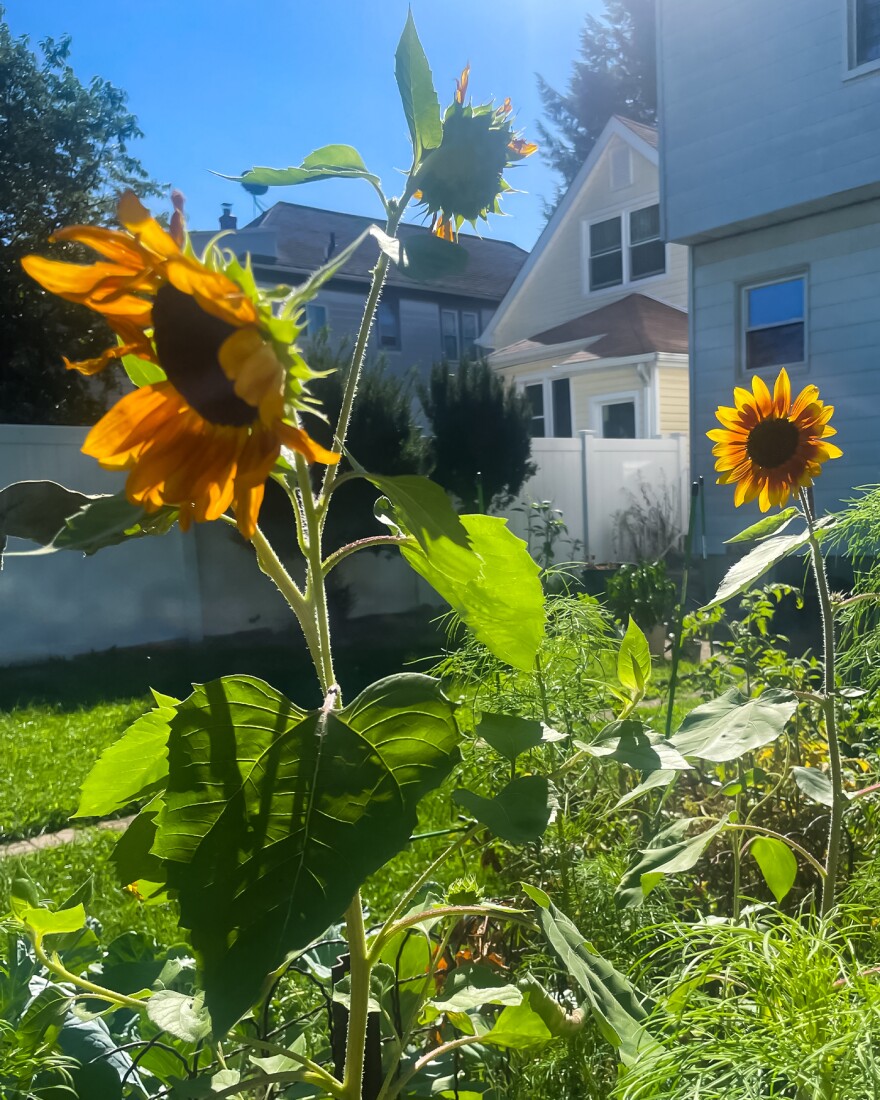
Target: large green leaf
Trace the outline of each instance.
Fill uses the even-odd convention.
[[[656,886],[668,875],[689,870],[695,866],[713,839],[727,824],[727,817],[689,839],[683,836],[691,823],[687,820],[680,820],[673,823],[654,837],[647,848],[639,853],[622,878],[615,895],[617,902],[623,907],[632,908],[641,906]]]
[[[759,544],[730,568],[723,578],[714,598],[704,607],[707,609],[725,602],[750,588],[758,579],[786,557],[801,550],[809,542],[809,530],[793,535],[780,535],[763,539]],[[821,538],[834,522],[834,516],[820,518],[816,525],[817,537]]]
[[[168,775],[167,746],[171,721],[176,713],[173,707],[160,706],[147,713],[133,723],[121,738],[106,749],[95,763],[82,785],[79,805],[74,817],[98,817],[110,814],[124,807],[156,787]]]
[[[685,717],[678,730],[670,739],[672,745],[686,757],[693,757],[718,763],[737,759],[746,753],[775,741],[782,733],[786,724],[797,708],[797,700],[792,693],[778,689],[767,690],[756,698],[749,698],[734,687],[717,698],[696,708]]]
[[[403,544],[400,550],[408,562],[456,611],[478,639],[498,658],[519,669],[532,670],[544,633],[544,602],[538,567],[528,552],[526,544],[509,531],[505,519],[481,515],[465,515],[459,518],[470,542],[470,550],[451,539],[436,540],[427,552],[421,545]]]
[[[451,705],[433,678],[408,673],[376,682],[343,710],[302,711],[262,681],[249,677],[228,677],[200,687],[177,708],[169,741],[169,781],[152,851],[165,861],[168,885],[178,892],[182,924],[189,929],[202,969],[206,1000],[217,1035],[222,1034],[258,999],[266,976],[283,962],[290,951],[303,948],[341,915],[364,880],[406,845],[415,822],[418,799],[441,782],[457,758],[459,736]]]
[[[596,757],[605,757],[648,773],[663,769],[670,770],[687,770],[692,766],[672,744],[653,731],[646,729],[642,722],[635,719],[627,719],[611,723],[603,729],[600,742],[583,745],[583,751]]]
[[[441,995],[427,1002],[422,1014],[422,1023],[429,1023],[444,1013],[468,1013],[486,1004],[501,1005],[520,1005],[523,1000],[523,993],[506,979],[486,966],[472,965],[457,968],[445,979]]]
[[[12,484],[0,490],[0,565],[8,536],[36,542],[44,546],[49,545],[68,520],[93,498],[50,481],[25,481]]]
[[[644,697],[645,687],[651,676],[652,664],[648,642],[643,632],[631,616],[618,654],[617,668],[619,681],[634,702]]]
[[[332,178],[344,178],[365,179],[377,185],[380,183],[379,178],[368,170],[358,151],[351,146],[342,144],[332,144],[317,149],[308,155],[299,166],[282,169],[255,167],[240,176],[217,174],[226,179],[246,185],[269,186],[292,186]]]
[[[749,849],[756,861],[768,886],[779,904],[790,891],[795,881],[798,868],[797,860],[789,846],[781,840],[773,837],[758,836],[751,843]]]
[[[834,804],[834,789],[829,776],[818,768],[795,766],[792,770],[792,775],[798,788],[811,800],[830,809]]]
[[[418,162],[424,152],[439,147],[442,137],[439,101],[433,83],[432,74],[410,11],[395,54],[395,74],[414,150],[414,162]]]
[[[800,510],[796,507],[789,507],[779,512],[768,516],[740,532],[726,541],[727,544],[762,540],[780,532],[786,528],[796,516],[800,514]]]
[[[648,1014],[646,1000],[608,960],[597,954],[571,921],[551,904],[538,907],[539,919],[545,935],[570,975],[577,981],[586,995],[594,1017],[605,1038],[617,1048],[622,1061],[627,1064],[658,1045],[643,1026]]]
[[[480,1038],[481,1043],[517,1050],[521,1050],[545,1044],[553,1039],[554,1035],[542,1014],[535,1005],[536,994],[531,990],[527,990],[521,997],[521,1002],[505,1007],[499,1015],[491,1029]]]
[[[402,274],[416,281],[427,282],[463,274],[469,264],[469,255],[466,249],[460,244],[438,238],[427,232],[401,240],[398,268]]]
[[[391,501],[397,518],[409,534],[413,536],[425,552],[430,554],[436,546],[446,540],[465,551],[471,550],[471,541],[460,517],[453,507],[448,494],[443,488],[428,478],[417,475],[388,476],[371,474],[363,475]]]
[[[495,798],[486,798],[464,789],[454,791],[454,800],[482,824],[486,825],[494,835],[514,843],[527,843],[538,839],[545,832],[551,816],[550,788],[547,780],[544,776],[530,775],[517,778],[506,785]]]
[[[520,754],[540,745],[564,740],[567,735],[554,730],[537,720],[513,715],[483,712],[475,733],[483,739],[504,758],[514,763]]]

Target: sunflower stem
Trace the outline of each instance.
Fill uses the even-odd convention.
[[[350,1001],[343,1089],[344,1100],[361,1100],[369,1010],[371,964],[368,952],[360,891],[358,890],[345,914],[346,930],[350,962]]]
[[[823,696],[821,704],[825,719],[832,790],[832,800],[825,868],[825,877],[823,881],[820,912],[824,918],[834,908],[846,798],[844,791],[835,697],[836,681],[836,659],[833,608],[824,561],[816,532],[812,507],[807,492],[801,489],[800,497],[808,527],[812,566],[819,596],[823,637]]]
[[[313,653],[322,690],[325,696],[336,682],[333,666],[325,582],[322,566],[321,535],[321,524],[311,486],[309,467],[304,456],[296,453],[296,468],[306,527],[307,576],[305,602],[317,631],[317,654]]]

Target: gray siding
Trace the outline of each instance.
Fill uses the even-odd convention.
[[[797,213],[841,204],[827,197],[862,189],[862,198],[880,193],[880,70],[853,77],[847,69],[847,0],[661,0],[660,51],[662,128],[661,179],[667,240],[692,242],[723,231],[725,227],[755,221],[782,209],[802,207]]]
[[[697,246],[693,248],[691,377],[693,476],[705,476],[711,551],[723,553],[722,541],[758,518],[756,505],[734,510],[732,489],[716,485],[711,445],[704,432],[715,426],[714,411],[719,404],[731,405],[733,385],[751,385],[739,366],[739,298],[742,285],[782,271],[804,269],[808,277],[807,337],[809,346],[807,368],[790,372],[794,392],[811,382],[819,386],[823,400],[835,406],[836,441],[845,455],[827,464],[815,490],[818,510],[829,510],[852,495],[852,487],[880,480],[880,437],[877,430],[877,376],[880,360],[880,201],[874,201]],[[775,371],[764,377],[771,383]]]

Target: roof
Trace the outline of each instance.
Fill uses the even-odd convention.
[[[368,217],[279,201],[244,229],[274,230],[277,266],[287,271],[309,274],[325,263],[331,233],[335,234],[335,251],[341,251],[375,221]],[[416,287],[430,291],[480,298],[497,303],[503,298],[529,254],[512,243],[461,233],[458,242],[469,253],[469,262],[465,272],[426,282],[406,278],[393,264],[389,266],[388,284],[411,289]],[[334,277],[368,283],[377,258],[376,243],[367,241]],[[427,227],[402,222],[397,233],[401,240],[431,232]]]
[[[688,318],[686,312],[636,292],[602,307],[497,351],[494,356],[512,357],[518,352],[530,352],[538,349],[581,341],[588,342],[588,348],[574,351],[564,362],[582,362],[610,358],[620,358],[658,352],[688,354]]]
[[[624,116],[618,114],[613,116],[631,130],[639,137],[655,148],[658,148],[658,131],[656,127],[635,121]]]
[[[657,130],[619,115],[612,115],[559,204],[545,226],[535,245],[518,271],[497,311],[481,336],[480,342],[490,348],[494,342],[494,333],[505,314],[514,307],[518,297],[538,264],[544,251],[557,233],[563,231],[573,211],[577,209],[578,198],[587,181],[614,137],[626,142],[656,167],[659,161]]]

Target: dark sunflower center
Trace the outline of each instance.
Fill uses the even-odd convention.
[[[755,426],[749,434],[746,450],[749,457],[758,466],[770,469],[782,466],[796,455],[800,439],[800,431],[788,418],[770,418],[762,421]]]
[[[235,395],[233,384],[223,372],[218,356],[221,345],[235,331],[235,327],[205,312],[192,297],[167,284],[158,289],[152,311],[155,343],[159,361],[169,380],[194,410],[211,423],[241,427],[255,420],[256,409]]]

